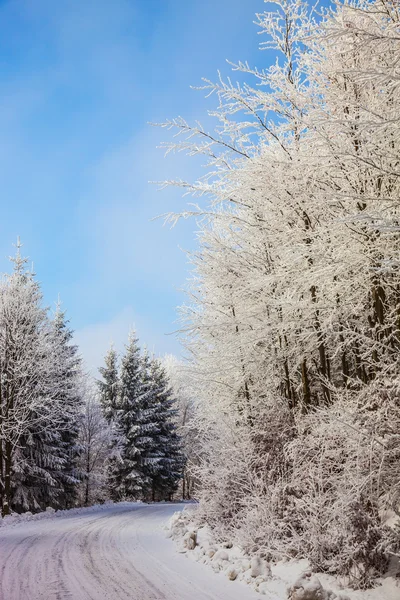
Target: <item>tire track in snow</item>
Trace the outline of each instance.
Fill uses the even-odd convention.
[[[178,554],[172,541],[165,538],[162,526],[174,512],[181,507],[174,505],[124,504],[111,506],[87,513],[65,515],[43,520],[22,522],[16,525],[0,529],[0,600],[251,600],[259,596],[239,584],[233,584],[221,575],[216,575],[208,568],[193,562]]]

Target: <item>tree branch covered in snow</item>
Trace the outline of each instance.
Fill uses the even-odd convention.
[[[260,547],[272,557],[293,556],[309,558],[314,567],[350,577],[356,586],[366,586],[385,569],[390,555],[399,551],[399,539],[385,524],[386,511],[399,512],[400,493],[398,437],[400,422],[399,378],[400,302],[399,258],[400,180],[399,10],[397,4],[386,0],[339,2],[331,9],[315,10],[304,1],[277,1],[275,12],[257,16],[266,49],[275,53],[272,66],[261,70],[240,62],[232,67],[258,82],[256,87],[219,78],[217,83],[204,82],[207,93],[218,95],[216,134],[180,120],[167,122],[185,141],[170,144],[169,149],[208,156],[207,174],[187,190],[210,199],[198,208],[200,249],[192,255],[193,277],[188,292],[189,304],[181,309],[182,335],[188,352],[192,383],[200,391],[195,425],[202,437],[202,459],[195,473],[200,482],[200,519],[205,519],[219,537],[234,536],[245,548]]]

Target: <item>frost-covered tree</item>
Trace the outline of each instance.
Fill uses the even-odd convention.
[[[54,318],[51,322],[52,332],[55,338],[55,349],[58,353],[59,368],[54,375],[52,401],[59,405],[62,411],[58,428],[43,427],[43,421],[37,429],[34,419],[18,443],[18,465],[14,483],[13,507],[21,510],[44,508],[48,506],[68,508],[75,504],[77,497],[77,489],[80,478],[78,466],[78,459],[80,452],[80,446],[78,442],[79,424],[82,402],[83,378],[81,368],[81,360],[77,353],[77,347],[71,343],[72,333],[68,328],[64,313],[58,304]]]
[[[103,379],[97,380],[97,384],[99,392],[99,400],[104,418],[115,434],[114,447],[105,467],[108,490],[108,495],[115,500],[121,499],[121,490],[116,487],[116,482],[119,476],[120,469],[122,468],[122,457],[121,453],[124,445],[124,434],[120,419],[122,415],[121,408],[121,391],[119,367],[118,356],[113,346],[111,346],[105,357],[105,366],[98,369]]]
[[[241,62],[232,67],[260,85],[204,82],[206,89],[218,97],[218,106],[212,113],[220,122],[215,134],[179,119],[165,124],[176,129],[182,139],[169,147],[208,157],[208,174],[194,184],[177,182],[187,190],[210,198],[209,204],[182,214],[200,216],[200,249],[191,258],[196,272],[189,290],[190,304],[182,310],[183,328],[194,383],[200,391],[201,402],[196,422],[203,439],[202,461],[197,472],[201,485],[199,518],[204,518],[222,537],[240,535],[239,544],[262,548],[276,558],[286,555],[307,556],[315,567],[352,576],[354,584],[364,586],[385,567],[389,537],[380,516],[386,508],[400,512],[399,454],[395,447],[400,420],[398,388],[399,357],[399,130],[399,12],[397,4],[383,0],[340,2],[318,14],[304,1],[280,0],[274,11],[259,15],[258,22],[265,37],[264,48],[274,52],[270,67],[259,70]]]
[[[148,365],[149,389],[147,404],[153,415],[151,429],[149,435],[151,442],[151,451],[147,456],[141,455],[141,461],[143,472],[147,475],[147,479],[150,484],[151,500],[170,499],[177,488],[181,477],[184,464],[184,459],[180,437],[178,437],[176,419],[177,413],[176,400],[173,396],[171,387],[165,371],[159,361],[153,357]]]
[[[176,488],[182,472],[183,462],[180,439],[176,431],[176,418],[175,401],[172,396],[167,377],[159,362],[146,351],[142,353],[135,335],[132,331],[118,370],[116,355],[113,350],[106,356],[106,367],[100,370],[103,378],[99,388],[99,395],[104,415],[112,426],[117,437],[118,450],[108,461],[108,480],[109,492],[112,498],[118,500],[127,498],[164,499],[170,498]]]
[[[144,483],[143,475],[139,466],[140,450],[138,446],[138,438],[140,434],[140,419],[142,407],[142,401],[145,390],[142,377],[140,349],[135,334],[131,332],[121,362],[117,417],[116,421],[123,440],[120,461],[116,464],[110,480],[110,488],[113,499],[126,499],[139,497]]]
[[[160,430],[160,426],[159,405],[157,401],[155,386],[152,375],[152,368],[153,360],[146,348],[140,358],[140,373],[141,391],[138,400],[138,410],[136,416],[136,439],[135,443],[138,451],[137,464],[138,469],[141,474],[141,497],[148,499],[154,499],[153,486],[153,477],[159,466],[161,459],[162,451],[157,442],[157,437]]]
[[[99,392],[99,397],[104,416],[109,423],[116,418],[118,408],[119,388],[118,361],[117,353],[112,345],[105,357],[105,366],[98,368],[102,379],[97,381]]]
[[[92,386],[87,386],[85,393],[85,406],[80,420],[79,443],[81,450],[79,461],[79,465],[82,481],[79,487],[79,496],[80,504],[87,506],[107,499],[109,494],[108,487],[108,470],[110,462],[113,463],[115,456],[119,454],[119,445],[120,441],[113,422],[109,423],[103,415],[101,406],[96,393]]]
[[[18,241],[17,256],[13,259],[14,269],[13,274],[3,276],[0,285],[0,497],[3,515],[9,513],[11,507],[38,509],[50,498],[45,489],[58,488],[58,493],[62,491],[61,480],[67,481],[62,473],[67,464],[65,447],[62,435],[76,411],[74,401],[69,405],[66,399],[75,398],[76,391],[74,377],[65,374],[68,361],[66,345],[61,336],[56,334],[47,310],[43,308],[41,290],[33,275],[26,267],[27,261],[20,256],[20,245]]]
[[[195,492],[196,480],[192,472],[198,464],[201,450],[201,443],[195,420],[195,408],[199,394],[194,387],[190,371],[187,366],[172,355],[168,355],[163,358],[162,363],[168,378],[173,394],[176,399],[176,420],[177,432],[181,441],[181,450],[184,457],[181,481],[181,490],[179,494],[184,500],[193,498]]]
[[[58,304],[53,324],[55,334],[60,342],[63,370],[60,374],[61,380],[64,384],[58,400],[63,407],[63,420],[61,432],[61,445],[60,449],[63,459],[62,469],[58,477],[62,487],[62,492],[58,502],[61,507],[66,508],[73,506],[77,498],[77,485],[80,481],[81,475],[78,465],[78,460],[82,450],[79,440],[80,415],[83,407],[84,380],[82,369],[81,359],[78,353],[78,347],[72,343],[73,332],[69,328],[64,312]]]

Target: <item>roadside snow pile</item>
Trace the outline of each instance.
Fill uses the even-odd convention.
[[[104,503],[87,507],[80,507],[71,509],[57,510],[51,507],[47,507],[45,511],[34,514],[29,511],[21,514],[15,513],[6,516],[2,518],[0,516],[0,527],[11,526],[18,524],[22,522],[35,521],[43,520],[56,517],[60,517],[64,515],[76,515],[104,510],[115,503],[111,501],[109,501]],[[132,502],[119,502],[118,506],[128,506],[132,504]]]
[[[345,596],[338,596],[332,591],[325,590],[317,577],[313,576],[311,572],[309,571],[302,574],[302,575],[288,590],[288,600],[334,600],[340,598],[344,600]]]
[[[269,563],[262,551],[250,556],[246,555],[241,548],[228,542],[220,544],[215,542],[211,531],[207,526],[197,527],[193,521],[193,507],[187,507],[183,511],[174,513],[165,528],[168,536],[176,542],[178,551],[197,561],[208,565],[216,572],[222,573],[231,581],[242,581],[270,600],[400,600],[400,581],[394,577],[384,577],[377,588],[366,591],[346,589],[332,576],[321,574],[316,575],[311,573],[308,562],[304,560],[280,561],[276,563]]]

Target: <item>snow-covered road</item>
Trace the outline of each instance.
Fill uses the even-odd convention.
[[[166,537],[162,527],[168,519],[180,506],[174,505],[154,505],[122,504],[78,514],[68,514],[44,520],[25,522],[0,529],[0,600],[200,600],[258,600],[260,596],[242,584],[229,581],[225,576],[215,574],[210,568],[187,559],[185,555],[177,553],[174,543]]]

